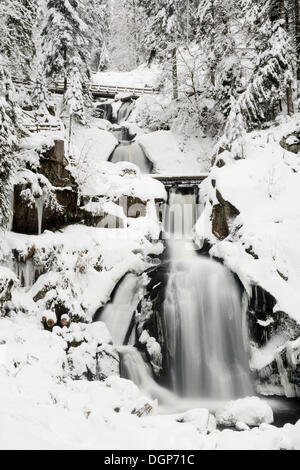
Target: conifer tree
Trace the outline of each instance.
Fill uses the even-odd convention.
[[[34,108],[43,112],[48,112],[48,108],[47,107],[49,103],[48,90],[48,84],[43,70],[40,70],[36,78],[32,92],[31,98]]]
[[[287,87],[291,86],[293,79],[293,53],[288,33],[284,27],[284,23],[281,16],[276,15],[272,18],[274,3],[270,1],[259,0],[251,3],[248,16],[248,26],[251,33],[251,42],[256,51],[257,57],[246,91],[241,96],[239,100],[239,105],[249,129],[259,127],[264,123],[274,118],[280,107],[280,102],[286,93]]]
[[[47,6],[49,13],[48,19],[42,33],[43,37],[45,71],[46,77],[50,79],[63,78],[64,82],[64,90],[66,95],[64,100],[65,104],[64,109],[76,110],[76,116],[81,108],[83,97],[83,90],[87,98],[87,83],[90,77],[89,64],[90,57],[89,52],[90,38],[87,25],[83,18],[84,3],[80,0],[47,0]],[[77,107],[74,104],[74,99],[78,99]],[[72,105],[67,104],[71,99]],[[68,93],[68,85],[71,89]],[[74,87],[78,87],[76,91]]]
[[[105,69],[109,60],[108,46],[109,34],[109,27],[111,15],[111,8],[109,0],[85,0],[84,4],[82,4],[83,9],[80,13],[88,28],[88,35],[90,44],[91,56],[91,67],[97,71]]]
[[[14,87],[9,74],[7,64],[7,62],[3,62],[3,56],[0,64],[0,227],[3,227],[7,222],[9,215],[8,198],[9,180],[14,167],[13,156],[18,147],[18,140],[21,134],[21,130],[19,124],[19,118],[17,110],[17,105],[15,99]]]

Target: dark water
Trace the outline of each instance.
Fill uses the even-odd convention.
[[[268,397],[260,396],[264,400],[270,405],[273,410],[274,416],[274,425],[278,427],[282,427],[287,423],[295,425],[300,419],[300,399],[298,398],[294,399],[290,399],[282,397]]]

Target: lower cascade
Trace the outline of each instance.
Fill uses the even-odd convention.
[[[234,278],[228,269],[216,262],[197,255],[190,244],[175,241],[176,245],[171,248],[171,269],[163,308],[164,314],[163,319],[170,377],[172,389],[180,396],[195,398],[232,399],[254,394],[249,368],[248,345],[246,317],[242,310],[240,294]]]
[[[196,194],[184,194],[177,190],[170,193],[167,222],[169,233],[167,233],[170,268],[163,307],[163,324],[165,367],[169,380],[169,390],[157,384],[153,377],[150,365],[146,364],[140,352],[132,345],[136,344],[133,323],[141,292],[137,276],[131,274],[127,275],[118,288],[112,302],[105,307],[97,319],[106,323],[119,350],[121,376],[131,380],[153,399],[158,399],[161,405],[175,411],[189,403],[213,400],[228,400],[253,395],[253,387],[250,373],[248,348],[249,344],[246,321],[246,309],[243,309],[240,290],[232,273],[225,267],[217,262],[197,254],[192,241],[192,229],[197,219]]]

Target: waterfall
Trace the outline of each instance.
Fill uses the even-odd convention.
[[[151,368],[144,360],[140,352],[135,348],[131,346],[124,346],[118,348],[120,359],[121,376],[132,381],[144,392],[154,400],[158,399],[161,404],[172,410],[178,409],[178,400],[176,396],[165,388],[159,385],[153,378]]]
[[[241,298],[236,282],[231,272],[219,263],[197,255],[192,244],[193,227],[197,219],[196,194],[181,194],[179,190],[172,190],[169,198],[168,223],[169,237],[176,239],[168,242],[170,257],[170,270],[163,309],[165,340],[172,389],[178,394],[185,397],[213,399],[231,399],[253,394],[249,365],[247,328],[246,323],[246,311],[243,312]]]
[[[250,376],[247,335],[239,291],[232,273],[228,269],[216,262],[197,255],[192,249],[186,250],[184,246],[177,246],[170,251],[174,257],[171,261],[171,269],[163,308],[165,337],[172,389],[181,396],[190,397],[200,397],[218,399],[231,399],[238,398],[253,394],[252,382]]]
[[[169,230],[176,240],[168,241],[170,256],[170,270],[163,307],[163,326],[165,357],[165,368],[169,373],[171,391],[157,384],[153,378],[150,366],[146,364],[140,352],[132,346],[123,346],[130,336],[134,313],[140,300],[142,291],[137,285],[137,277],[131,274],[127,275],[119,286],[111,303],[103,309],[99,319],[106,323],[119,350],[120,360],[121,376],[132,380],[143,391],[153,399],[157,399],[166,410],[176,411],[198,405],[212,407],[211,402],[234,399],[254,394],[249,366],[248,349],[249,344],[246,325],[246,309],[242,308],[241,296],[236,282],[232,273],[219,263],[197,255],[193,247],[192,236],[193,226],[197,219],[197,198],[194,192],[174,190],[170,193],[168,217]],[[137,341],[133,338],[131,344]]]
[[[181,193],[179,189],[171,188],[169,198],[169,202],[166,208],[163,224],[165,232],[169,236],[166,238],[181,239],[192,239],[193,228],[196,223],[198,217],[197,200],[197,196],[194,191],[190,192]]]
[[[152,166],[140,145],[136,142],[130,142],[124,141],[116,148],[110,160],[113,163],[121,162],[126,161],[134,164],[140,168],[141,173],[146,174],[151,173]]]
[[[129,332],[132,319],[142,295],[143,287],[141,278],[133,274],[130,273],[126,275],[117,288],[115,294],[112,299],[95,317],[96,321],[100,320],[106,324],[115,344],[120,346],[124,344],[127,335]]]
[[[119,123],[120,123],[127,120],[129,117],[132,111],[134,106],[134,102],[132,101],[127,101],[123,103],[122,104],[118,112],[117,121]]]

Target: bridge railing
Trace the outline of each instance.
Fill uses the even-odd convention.
[[[102,93],[113,95],[120,93],[129,93],[134,96],[140,96],[146,94],[158,94],[159,90],[148,86],[142,87],[131,87],[121,86],[105,85],[90,83],[89,85],[89,89],[93,94]],[[50,85],[50,91],[64,91],[64,82],[60,81]]]

